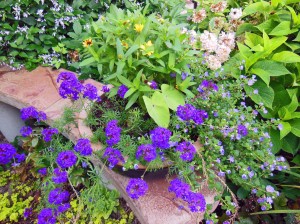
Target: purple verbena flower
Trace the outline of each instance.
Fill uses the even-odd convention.
[[[85,85],[83,89],[83,97],[86,98],[90,99],[91,100],[98,100],[100,99],[97,92],[98,92],[97,88],[93,85],[88,83],[88,84]]]
[[[77,80],[77,78],[75,74],[71,72],[62,72],[58,75],[57,82],[58,83],[61,81],[68,81]]]
[[[67,211],[71,206],[70,207],[70,203],[64,203],[66,204],[59,205],[57,208],[57,212],[59,213],[63,213]]]
[[[119,88],[117,94],[118,94],[120,98],[124,98],[125,95],[128,90],[128,88],[126,86],[122,84]]]
[[[68,201],[70,196],[70,193],[68,191],[64,190],[61,188],[58,188],[51,190],[48,196],[48,202],[51,204],[59,205]]]
[[[145,195],[148,189],[148,185],[147,185],[146,181],[143,180],[138,178],[133,178],[131,179],[130,179],[126,188],[126,191],[129,196],[133,199],[137,199],[142,196]]]
[[[38,220],[37,224],[55,224],[56,222],[56,215],[53,209],[51,208],[45,208],[41,210],[38,216]]]
[[[139,159],[141,158],[139,157],[143,157],[145,161],[149,162],[155,159],[157,155],[156,154],[156,148],[150,144],[143,144],[145,145],[140,145],[137,150],[136,154],[136,158]]]
[[[85,138],[81,138],[81,140],[80,138],[74,148],[75,151],[79,153],[83,156],[87,156],[91,155],[93,150],[92,149],[91,145],[90,140]]]
[[[45,176],[47,175],[47,168],[45,167],[40,169],[39,168],[38,172],[40,175]]]
[[[14,157],[17,161],[19,163],[23,162],[26,158],[26,155],[24,153],[20,154],[16,153]]]
[[[178,144],[178,145],[175,150],[180,152],[180,158],[184,161],[189,161],[193,160],[195,153],[196,155],[196,151],[195,147],[189,142],[185,141],[183,142]]]
[[[116,149],[114,149],[110,147],[107,147],[103,155],[104,156],[102,157],[107,159],[109,163],[109,167],[112,168],[120,162],[124,163],[124,159],[120,151]]]
[[[152,139],[152,145],[155,147],[163,149],[166,149],[170,147],[169,141],[172,134],[173,133],[169,130],[165,128],[161,127],[158,127],[150,131],[151,141]]]
[[[57,157],[56,161],[59,166],[64,169],[64,168],[68,168],[76,164],[77,160],[77,156],[75,155],[73,151],[69,150],[61,152],[60,152]]]
[[[24,213],[25,214],[23,214],[25,219],[27,219],[30,215],[31,217],[32,212],[32,208],[25,208]]]
[[[59,133],[57,129],[55,128],[46,128],[42,130],[42,132],[43,138],[45,142],[50,142],[52,138],[52,137],[54,134],[58,134]]]
[[[248,130],[247,129],[244,125],[240,124],[241,125],[238,125],[237,129],[237,133],[243,136],[246,136],[248,134]]]
[[[191,212],[204,212],[206,209],[206,202],[204,197],[201,193],[189,192],[189,193],[186,200],[188,203],[189,209],[190,207]]]
[[[107,138],[106,143],[110,146],[117,144],[120,140],[121,130],[121,128],[117,126],[118,122],[117,120],[112,120],[108,122],[105,129],[106,136]]]
[[[23,126],[20,130],[20,132],[23,137],[27,137],[30,136],[33,130],[32,129],[30,126]]]
[[[1,145],[0,143],[0,164],[3,165],[4,165],[10,162],[13,158],[17,152],[15,148],[10,144],[6,143],[2,143]]]
[[[183,181],[177,178],[175,178],[170,182],[170,186],[168,187],[168,191],[171,192],[175,193],[175,194],[177,198],[186,199],[186,198],[190,191],[190,185],[189,185]]]
[[[193,105],[189,104],[184,104],[186,105],[179,105],[177,108],[177,109],[176,113],[179,118],[185,121],[187,121],[191,120],[194,115],[194,113],[196,109]]]
[[[108,86],[104,85],[101,90],[102,92],[106,93],[110,92],[110,88]]]
[[[53,175],[52,180],[55,184],[59,184],[64,183],[68,181],[68,173],[66,171],[62,171],[58,168],[55,168],[53,172]]]
[[[21,118],[22,120],[33,119],[37,119],[39,116],[39,114],[35,107],[31,106],[30,107],[24,108],[22,108],[20,112],[21,112]]]
[[[218,87],[214,82],[207,80],[203,80],[202,82],[197,89],[199,91],[197,92],[203,93],[208,91],[212,89],[213,90],[217,92],[218,91]]]
[[[83,86],[80,82],[80,81],[76,79],[72,79],[70,80],[66,80],[62,82],[59,88],[59,93],[62,98],[68,98],[68,97],[73,100],[78,100],[79,98],[79,96],[82,91],[84,87]]]
[[[157,89],[158,87],[158,85],[153,79],[150,83],[150,88],[153,89]]]
[[[204,121],[204,120],[208,118],[208,113],[204,110],[195,110],[193,115],[192,118],[192,119],[196,124],[201,125]]]

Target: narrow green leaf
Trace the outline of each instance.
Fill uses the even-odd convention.
[[[137,100],[139,96],[139,92],[137,92],[131,96],[127,104],[126,105],[125,110],[129,109]]]
[[[175,53],[170,53],[169,56],[168,62],[168,66],[169,68],[173,68],[175,65],[175,57],[176,59]]]
[[[136,51],[138,48],[139,50],[139,46],[134,44],[134,45],[131,46],[125,54],[124,57],[126,58],[131,55],[132,55],[132,53]]]
[[[119,75],[117,76],[121,83],[128,87],[132,87],[133,85],[128,79],[121,75]]]
[[[124,98],[128,98],[130,96],[135,92],[138,90],[134,88],[130,88],[126,93],[124,96]]]
[[[88,58],[79,63],[79,66],[86,66],[91,64],[96,61],[94,57],[90,57],[92,58]]]
[[[80,35],[82,32],[82,27],[79,21],[77,20],[76,20],[73,25],[73,29],[75,33],[75,34]]]
[[[287,214],[291,214],[291,213],[295,214],[299,214],[300,212],[300,210],[273,210],[269,211],[264,211],[260,212],[250,213],[250,215],[254,215],[267,214],[283,214],[281,213]]]

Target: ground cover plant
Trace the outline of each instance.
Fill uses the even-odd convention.
[[[158,1],[152,0],[141,2],[128,0],[111,2],[97,1],[76,1],[72,2],[40,1],[8,1],[0,6],[3,11],[0,38],[3,43],[0,49],[0,60],[18,68],[24,64],[29,70],[40,64],[69,68],[79,73],[78,77],[72,72],[61,72],[57,80],[61,97],[71,99],[77,107],[66,109],[62,119],[56,122],[52,128],[45,125],[45,114],[30,107],[21,110],[21,118],[29,121],[21,131],[22,150],[18,145],[1,144],[1,157],[5,189],[9,186],[11,179],[20,177],[6,171],[12,166],[14,171],[22,168],[21,177],[31,170],[27,178],[35,181],[41,198],[24,198],[25,191],[29,191],[25,180],[24,191],[3,194],[3,198],[18,198],[12,207],[8,202],[1,216],[1,220],[19,221],[37,219],[39,223],[71,222],[116,223],[115,216],[122,222],[135,222],[132,214],[121,212],[122,218],[115,212],[119,205],[118,192],[106,189],[99,175],[102,171],[89,160],[94,155],[116,172],[142,170],[138,177],[130,180],[126,190],[130,197],[137,201],[147,193],[147,184],[143,179],[146,172],[168,166],[169,174],[176,174],[178,178],[170,180],[169,190],[181,205],[179,209],[188,209],[192,212],[205,212],[205,223],[265,223],[296,222],[300,220],[294,213],[299,212],[299,154],[299,84],[299,29],[298,1],[193,1]],[[77,142],[72,144],[58,133],[66,132],[81,109],[80,105],[89,112],[86,122],[95,133],[91,140],[83,137]],[[215,200],[220,200],[220,205],[215,213],[209,214],[210,207],[201,193],[201,186],[204,182],[219,193]],[[80,81],[90,76],[105,84],[100,95],[95,86]],[[92,152],[90,141],[104,143],[104,149],[96,153]],[[291,213],[284,216],[270,215],[269,212]],[[50,5],[51,9],[47,15],[44,8]],[[28,6],[32,7],[31,12],[24,9]]]

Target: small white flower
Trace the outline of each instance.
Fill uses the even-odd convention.
[[[236,20],[242,17],[242,9],[240,8],[232,8],[229,14],[229,16],[232,20]]]

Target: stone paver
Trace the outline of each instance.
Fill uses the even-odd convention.
[[[6,72],[0,73],[0,101],[7,103],[20,109],[25,106],[35,106],[38,110],[42,110],[47,114],[48,120],[48,124],[52,125],[55,119],[59,118],[62,114],[65,107],[71,107],[72,101],[65,99],[61,99],[58,93],[58,86],[56,82],[57,75],[63,70],[53,70],[49,68],[40,67],[35,70],[30,72],[24,70],[15,72]],[[203,219],[203,214],[189,212],[188,209],[181,209],[177,208],[183,203],[174,200],[174,195],[168,192],[168,182],[163,174],[159,173],[150,173],[144,176],[149,186],[149,190],[145,196],[137,200],[130,199],[126,193],[126,187],[130,178],[108,169],[101,161],[93,156],[92,161],[99,166],[103,168],[103,175],[118,189],[142,224],[194,224]],[[79,128],[71,126],[71,133],[64,133],[69,139],[75,142],[82,137],[88,137],[92,135],[91,129],[85,127],[83,119],[87,116],[85,112],[76,115]],[[213,203],[213,211],[219,202],[214,202],[215,192],[209,191],[206,185],[203,185],[202,191],[208,203]],[[101,94],[102,84],[88,79],[85,83],[90,83],[95,85]],[[93,150],[102,150],[102,145],[100,144],[93,144]]]

